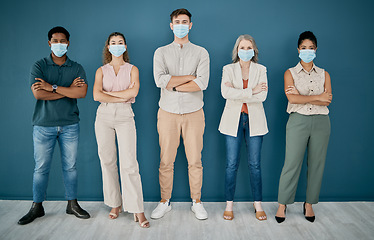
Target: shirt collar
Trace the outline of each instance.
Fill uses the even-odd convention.
[[[51,54],[45,59],[47,60],[47,64],[50,65],[54,65],[58,66],[53,60]],[[66,56],[66,60],[64,64],[60,66],[68,66],[68,67],[72,66],[71,60],[70,60],[68,56]]]
[[[183,48],[187,47],[191,45],[191,42],[190,41],[188,42],[184,44],[183,43]],[[172,45],[180,48],[180,44],[176,43],[174,40],[172,43]]]
[[[319,69],[313,62],[313,64],[312,68],[309,72],[304,69],[300,62],[296,65],[295,69],[296,67],[296,72],[299,73],[303,70],[305,71],[303,72],[309,73],[313,71],[313,70],[317,73],[319,73]]]

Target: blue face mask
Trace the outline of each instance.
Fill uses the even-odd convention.
[[[174,33],[176,37],[180,38],[184,38],[189,32],[189,25],[179,24],[177,25],[173,25],[173,33]]]
[[[109,48],[109,52],[113,55],[117,57],[120,57],[126,50],[126,49],[125,45],[110,45]]]
[[[312,61],[313,61],[316,56],[315,50],[305,49],[301,50],[300,51],[299,58],[306,63],[308,63]]]
[[[239,58],[243,61],[246,62],[251,60],[254,55],[254,50],[252,49],[249,50],[239,49],[238,54]]]
[[[57,57],[61,57],[67,52],[67,48],[68,44],[63,44],[59,43],[57,44],[53,43],[52,45],[51,43],[51,49],[55,56],[56,55]]]

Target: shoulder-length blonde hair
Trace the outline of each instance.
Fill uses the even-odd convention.
[[[243,34],[245,35],[240,35],[237,39],[232,52],[232,59],[233,63],[235,63],[239,61],[238,51],[238,47],[241,41],[243,40],[247,40],[251,42],[253,47],[254,53],[254,55],[252,59],[250,60],[256,63],[258,62],[258,55],[259,51],[255,42],[254,38],[251,36],[247,34]]]
[[[104,65],[112,61],[112,55],[109,51],[108,47],[110,42],[111,37],[116,36],[121,36],[124,40],[125,45],[127,45],[126,42],[126,40],[123,34],[118,32],[114,32],[110,34],[105,43],[105,45],[103,51],[103,63]],[[129,55],[128,56],[128,51],[127,48],[123,55],[123,60],[128,63],[130,62]]]

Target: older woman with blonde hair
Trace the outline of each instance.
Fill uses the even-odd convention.
[[[268,131],[266,118],[262,102],[264,102],[267,96],[267,80],[266,67],[257,63],[258,61],[258,49],[253,37],[247,34],[239,36],[233,49],[232,57],[233,63],[227,65],[223,67],[223,73],[221,85],[222,96],[226,99],[226,104],[221,119],[219,130],[225,136],[226,144],[226,154],[227,158],[225,180],[225,186],[226,208],[224,212],[224,219],[231,220],[234,218],[233,209],[233,202],[236,184],[236,177],[240,159],[240,149],[243,138],[245,140],[247,152],[247,159],[249,168],[251,189],[254,200],[254,206],[257,219],[261,221],[268,219],[261,205],[262,197],[261,162],[261,150],[263,137]]]
[[[139,90],[139,71],[137,67],[129,63],[126,40],[123,34],[115,32],[110,34],[106,42],[103,52],[103,59],[104,65],[97,70],[93,92],[94,100],[102,103],[98,107],[95,124],[95,130],[98,147],[98,152],[101,164],[103,181],[104,203],[113,209],[109,212],[109,218],[116,219],[123,208],[124,210],[134,214],[134,220],[139,222],[140,226],[145,228],[149,227],[149,223],[145,217],[144,212],[142,187],[138,164],[136,156],[136,130],[133,111],[130,104],[134,103]],[[117,155],[116,138],[118,143],[120,172],[121,178],[121,188],[120,188],[117,163]]]

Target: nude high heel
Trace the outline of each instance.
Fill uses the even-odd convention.
[[[145,228],[149,228],[150,226],[148,221],[146,220],[141,223],[140,223],[139,219],[135,213],[134,214],[134,220],[135,222],[139,222],[140,227]]]

